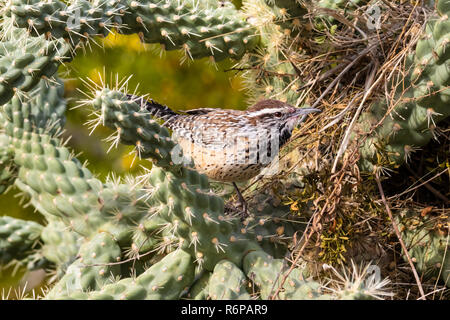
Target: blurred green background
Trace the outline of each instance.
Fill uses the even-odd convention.
[[[128,87],[131,93],[139,85],[138,90],[139,94],[147,94],[151,98],[176,110],[181,110],[204,107],[214,107],[240,109],[245,109],[245,96],[241,79],[231,71],[225,72],[234,65],[232,61],[225,61],[212,65],[208,59],[180,63],[183,56],[180,52],[161,52],[159,45],[142,45],[137,36],[123,36],[111,34],[103,40],[95,39],[99,46],[91,42],[91,50],[87,49],[84,55],[80,50],[74,61],[60,68],[60,76],[65,79],[66,98],[68,98],[68,107],[65,137],[71,137],[68,146],[73,149],[81,161],[88,161],[88,168],[103,180],[112,172],[119,176],[127,174],[136,174],[142,171],[141,166],[149,166],[146,160],[134,160],[133,148],[120,145],[107,153],[109,145],[102,140],[109,136],[113,131],[100,126],[90,135],[86,122],[90,117],[89,107],[72,108],[82,99],[86,98],[82,92],[90,92],[81,79],[89,79],[100,84],[100,78],[109,83],[117,77],[122,79],[132,75]],[[15,188],[0,197],[1,215],[7,215],[23,219],[43,222],[41,217],[32,206],[24,207],[27,201]],[[0,271],[0,298],[1,291],[17,285],[24,271],[2,267]]]

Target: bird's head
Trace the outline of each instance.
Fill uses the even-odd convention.
[[[256,123],[265,125],[266,126],[282,128],[292,131],[295,126],[300,123],[303,122],[308,114],[317,112],[321,112],[321,110],[313,108],[298,108],[278,100],[266,99],[259,102],[247,109],[248,115],[249,118]]]
[[[247,116],[252,120],[250,120],[259,130],[264,129],[267,134],[272,135],[271,131],[275,129],[278,133],[279,141],[279,147],[285,144],[291,136],[295,126],[303,122],[309,113],[321,112],[321,110],[313,108],[297,108],[281,101],[268,99],[270,100],[263,100],[259,102],[247,109]]]

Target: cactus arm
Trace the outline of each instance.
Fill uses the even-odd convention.
[[[56,72],[59,66],[63,63],[68,62],[72,59],[70,46],[62,40],[57,40],[47,41],[43,37],[31,38],[27,37],[22,30],[17,30],[13,28],[12,34],[7,36],[8,39],[0,44],[0,104],[5,104],[13,97],[16,91],[21,92],[29,92],[37,86],[41,78],[51,78]]]
[[[274,294],[281,282],[284,270],[282,259],[275,259],[263,251],[253,251],[246,255],[243,268],[246,274],[256,285],[259,289],[260,298],[264,300],[268,299]],[[314,281],[304,281],[300,269],[294,269],[289,275],[289,277],[286,281],[284,288],[280,294],[280,299],[306,300],[319,299],[330,299],[331,297],[322,294],[320,290],[320,284]]]
[[[5,265],[14,260],[19,261],[24,259],[35,249],[39,247],[39,241],[43,227],[36,222],[18,219],[7,216],[2,216],[0,219],[0,264]]]
[[[97,35],[106,36],[114,25],[123,34],[138,34],[144,43],[159,43],[167,50],[183,50],[188,58],[195,59],[210,57],[217,61],[227,58],[240,59],[245,52],[252,49],[259,38],[254,35],[251,27],[234,7],[228,6],[224,7],[200,6],[191,1],[181,1],[169,0],[165,1],[153,0],[138,1],[130,0],[96,1],[76,0],[67,5],[58,0],[52,0],[42,4],[37,0],[14,0],[5,9],[6,15],[12,18],[14,24],[21,28],[27,28],[33,36],[45,34],[48,38],[65,38],[74,46]]]
[[[41,253],[44,258],[54,264],[57,278],[59,278],[67,272],[67,267],[75,261],[83,239],[80,235],[72,231],[61,221],[53,219],[45,226],[41,234],[41,239],[43,243],[41,250]]]
[[[42,3],[38,0],[11,0],[3,9],[6,16],[11,19],[11,22],[14,26],[28,30],[29,34],[33,36],[39,36],[44,35],[48,39],[65,39],[75,47],[83,40],[88,40],[95,36],[106,36],[115,25],[121,23],[121,18],[122,12],[127,8],[119,1],[93,1],[79,0],[73,1],[68,4],[58,0],[52,0]]]
[[[448,216],[443,215],[435,217],[433,216],[423,216],[416,210],[408,209],[410,210],[402,210],[396,217],[397,221],[410,256],[413,260],[417,271],[421,273],[421,277],[426,280],[439,278],[448,288],[450,285],[450,254],[449,256],[450,242],[448,232],[448,228],[450,221]],[[407,260],[405,254],[403,259]]]
[[[117,243],[110,234],[104,233],[99,233],[90,240],[81,246],[78,254],[79,258],[68,267],[66,273],[45,297],[50,298],[62,295],[70,295],[70,293],[78,291],[87,291],[96,290],[100,288],[108,282],[110,278],[120,274],[120,266],[115,263],[121,260],[121,250]]]
[[[14,183],[16,176],[17,170],[17,166],[15,166],[13,159],[13,152],[9,148],[9,136],[2,134],[0,136],[0,194],[4,193]]]
[[[235,265],[228,261],[224,260],[217,263],[209,280],[208,288],[209,290],[209,297],[214,300],[249,300],[251,296],[247,293],[246,286],[247,279],[243,272]]]
[[[145,272],[134,279],[128,278],[111,283],[104,286],[99,290],[88,292],[84,292],[80,290],[68,293],[62,292],[61,293],[47,298],[54,299],[73,299],[130,300],[142,299],[149,300],[167,300],[178,299],[186,288],[191,285],[194,280],[194,269],[191,256],[182,250],[176,250],[163,258],[162,260],[148,268]]]

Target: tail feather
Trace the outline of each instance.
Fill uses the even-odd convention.
[[[153,116],[164,120],[170,120],[171,118],[179,116],[179,114],[178,114],[168,107],[160,104],[156,102],[151,99],[148,100],[143,97],[136,96],[131,94],[127,94],[127,97],[132,100],[136,102],[141,104],[141,106],[146,108],[145,109]]]

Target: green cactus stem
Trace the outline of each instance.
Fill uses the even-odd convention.
[[[39,247],[39,240],[43,227],[36,222],[17,219],[7,216],[0,216],[0,264],[6,265],[7,264],[14,260],[20,261],[26,258],[32,251],[34,249]]]
[[[227,58],[239,59],[257,43],[258,39],[251,27],[243,18],[240,12],[231,6],[219,7],[207,6],[200,6],[193,1],[155,0],[136,1],[132,0],[96,1],[77,0],[66,4],[58,0],[52,0],[43,4],[36,0],[11,0],[5,8],[5,14],[11,18],[15,26],[28,29],[32,35],[40,35],[44,34],[49,38],[65,38],[75,46],[79,44],[81,40],[88,40],[94,36],[106,36],[112,27],[116,27],[121,34],[138,34],[144,43],[160,43],[165,50],[183,50],[188,58],[195,59],[210,57],[217,61]]]

